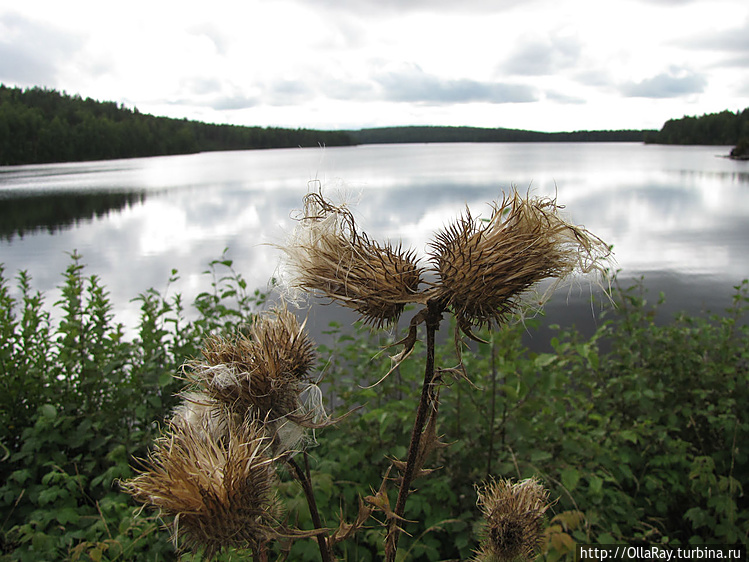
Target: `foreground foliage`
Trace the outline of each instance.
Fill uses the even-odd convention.
[[[749,481],[749,460],[742,444],[749,442],[749,354],[745,316],[749,302],[749,282],[738,287],[725,314],[708,318],[682,315],[660,325],[642,284],[613,291],[618,308],[605,312],[596,333],[587,339],[574,330],[558,328],[551,353],[533,353],[522,343],[525,331],[533,331],[535,321],[483,337],[491,342],[462,357],[477,389],[460,380],[441,390],[439,435],[450,444],[427,462],[439,471],[422,480],[408,506],[402,548],[403,560],[470,559],[479,541],[477,494],[472,484],[490,477],[538,477],[558,500],[549,512],[545,558],[554,561],[569,555],[575,542],[749,542],[749,506],[741,484]],[[0,269],[0,440],[3,460],[0,493],[0,557],[9,560],[170,560],[178,557],[156,514],[139,510],[116,483],[134,475],[135,458],[145,458],[182,384],[173,377],[185,360],[195,357],[206,333],[231,334],[247,322],[264,298],[250,292],[225,258],[212,263],[211,289],[197,298],[198,319],[187,322],[181,297],[149,291],[137,297],[142,312],[137,337],[129,342],[112,314],[112,304],[96,276],[86,275],[79,257],[74,255],[63,279],[60,301],[50,304],[34,290],[28,273],[18,273],[14,288]],[[408,445],[413,394],[418,392],[421,375],[417,362],[407,363],[379,386],[370,388],[390,366],[387,356],[378,352],[390,340],[363,330],[352,334],[332,325],[332,344],[321,350],[326,406],[339,414],[364,405],[339,424],[317,432],[318,446],[310,450],[308,461],[319,509],[329,529],[356,516],[360,497],[371,496],[390,462],[385,455],[403,456]],[[371,528],[340,544],[336,555],[345,560],[381,560],[383,530],[373,522]],[[279,474],[278,495],[296,525],[313,528],[303,489],[289,475]],[[319,560],[317,545],[313,539],[292,544],[289,560]],[[438,350],[438,365],[455,365],[454,346],[449,340]]]

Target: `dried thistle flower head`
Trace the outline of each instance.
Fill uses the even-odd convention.
[[[530,478],[515,483],[506,479],[491,481],[484,486],[477,489],[478,496],[477,503],[485,519],[482,541],[475,562],[497,562],[526,561],[534,559],[540,551],[543,540],[544,514],[548,507],[548,492],[537,480]]]
[[[193,550],[203,549],[208,559],[223,547],[254,548],[278,536],[282,530],[278,522],[279,510],[274,490],[275,476],[272,458],[268,455],[269,443],[260,426],[254,422],[237,425],[232,424],[224,439],[218,440],[194,425],[183,423],[172,424],[169,431],[156,442],[154,450],[149,457],[146,470],[136,477],[124,483],[122,487],[138,501],[161,510],[163,514],[174,517],[171,528],[175,543]]]
[[[187,378],[210,397],[228,405],[234,410],[243,414],[250,412],[256,419],[283,417],[298,408],[298,396],[304,387],[315,358],[314,348],[305,331],[296,318],[284,305],[258,316],[250,327],[248,335],[239,335],[232,339],[215,336],[206,339],[202,350],[203,358],[189,362],[185,369]]]
[[[417,264],[414,252],[388,242],[383,245],[369,239],[366,234],[358,232],[353,215],[344,205],[336,206],[314,191],[305,197],[303,213],[291,240],[283,247],[290,276],[287,282],[291,289],[318,294],[338,302],[356,311],[364,321],[378,327],[396,320],[403,311],[407,303],[415,302],[421,280],[421,270]]]
[[[471,326],[499,324],[519,308],[522,295],[540,281],[547,278],[562,279],[577,270],[585,273],[604,270],[604,263],[610,252],[605,243],[581,227],[570,224],[560,217],[556,201],[548,198],[525,198],[515,192],[500,203],[493,206],[491,217],[485,222],[475,220],[468,211],[455,223],[438,234],[432,245],[431,260],[439,276],[437,295],[455,315],[459,325],[465,330]]]
[[[249,330],[249,334],[230,339],[214,336],[204,341],[203,359],[193,360],[184,367],[187,380],[210,400],[226,405],[233,414],[262,421],[267,434],[272,437],[275,454],[295,448],[305,436],[305,427],[314,427],[326,418],[322,402],[304,399],[316,386],[309,381],[309,372],[315,360],[314,347],[296,316],[283,305],[257,317]],[[194,413],[194,404],[188,411]],[[182,395],[189,400],[189,393]]]
[[[230,420],[235,421],[242,419],[238,416],[233,415],[227,406],[203,393],[197,392],[182,392],[182,401],[175,409],[169,422],[171,425],[192,426],[196,431],[205,433],[215,442],[223,440],[228,434]]]

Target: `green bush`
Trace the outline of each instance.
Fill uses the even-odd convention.
[[[159,531],[160,524],[154,515],[137,515],[131,499],[118,490],[117,480],[133,476],[136,459],[145,457],[160,431],[160,422],[173,406],[181,383],[174,376],[185,359],[198,353],[203,335],[231,321],[233,326],[249,320],[254,305],[262,300],[261,294],[247,295],[245,281],[231,270],[231,262],[223,258],[211,263],[212,291],[201,294],[195,302],[201,316],[194,322],[186,322],[179,294],[167,299],[151,289],[137,297],[142,311],[136,337],[127,342],[121,324],[114,323],[111,300],[95,275],[85,276],[80,256],[74,254],[64,275],[60,300],[53,305],[61,317],[55,326],[42,294],[32,291],[29,274],[21,271],[16,279],[20,298],[13,298],[3,270],[0,266],[0,385],[0,440],[4,453],[0,491],[1,520],[0,549],[11,560],[113,560],[174,558],[173,547]],[[218,267],[229,273],[217,279]]]
[[[463,354],[468,380],[453,371],[443,371],[438,432],[445,443],[426,463],[437,471],[416,481],[419,491],[409,501],[399,555],[405,560],[464,560],[472,557],[478,513],[474,485],[488,477],[540,477],[557,501],[552,510],[544,558],[553,561],[569,556],[575,542],[749,543],[749,505],[742,487],[749,479],[749,461],[744,445],[749,442],[749,340],[746,322],[749,282],[739,285],[725,314],[708,317],[681,315],[659,325],[642,283],[612,291],[617,307],[607,309],[594,336],[588,338],[573,329],[556,327],[552,353],[533,353],[523,343],[523,334],[542,320],[534,320],[482,336],[490,342]],[[198,319],[187,322],[180,295],[164,296],[151,289],[136,298],[142,308],[137,334],[130,342],[113,316],[110,299],[96,276],[85,276],[80,256],[74,255],[62,281],[60,300],[49,307],[25,271],[16,275],[17,298],[0,267],[0,429],[2,485],[0,489],[0,557],[7,560],[170,560],[178,557],[156,514],[141,510],[117,487],[117,479],[130,478],[160,432],[160,423],[174,405],[181,382],[174,377],[183,361],[196,355],[206,333],[242,329],[264,297],[250,292],[225,256],[210,264],[210,289],[197,298]],[[317,445],[306,456],[324,525],[333,528],[356,517],[360,498],[374,495],[393,457],[403,457],[408,444],[412,414],[421,384],[421,360],[406,361],[388,378],[371,388],[391,366],[383,347],[393,339],[361,329],[352,333],[331,325],[332,345],[319,351],[326,405],[339,416],[357,408],[337,425],[316,432]],[[365,529],[336,547],[342,560],[380,560],[384,530],[373,518]],[[310,514],[300,485],[283,473],[278,491],[292,523],[311,529]],[[312,538],[288,544],[290,560],[320,560],[317,546]],[[449,368],[457,363],[453,341],[445,341],[438,351],[438,367]]]

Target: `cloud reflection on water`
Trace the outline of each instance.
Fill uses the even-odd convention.
[[[201,272],[226,249],[251,286],[264,288],[277,271],[280,253],[275,247],[293,226],[292,211],[299,208],[309,180],[319,179],[332,190],[337,186],[359,201],[354,210],[362,228],[375,238],[399,239],[425,256],[432,234],[449,223],[469,206],[474,215],[489,215],[487,203],[498,198],[513,185],[539,195],[556,196],[572,220],[614,245],[618,265],[628,277],[666,274],[694,284],[721,283],[723,293],[749,273],[745,248],[749,233],[749,164],[715,157],[728,151],[720,147],[665,147],[630,144],[469,144],[461,145],[390,145],[337,148],[214,153],[99,163],[72,164],[0,169],[0,197],[58,189],[72,192],[130,190],[147,194],[140,200],[54,233],[37,232],[20,239],[0,241],[0,261],[5,263],[7,277],[24,268],[33,275],[35,287],[46,291],[58,285],[69,259],[65,252],[80,251],[90,272],[101,276],[118,308],[126,309],[127,323],[137,320],[137,309],[128,300],[150,287],[163,289],[173,267],[180,271],[181,281],[172,289],[184,292],[187,303],[211,283]]]

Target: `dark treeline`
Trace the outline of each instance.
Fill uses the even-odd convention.
[[[253,149],[327,145],[336,146],[353,144],[351,137],[345,132],[221,125],[153,116],[129,109],[114,102],[102,102],[38,87],[23,89],[0,85],[0,165],[96,160],[191,153],[204,151]]]
[[[686,116],[679,119],[673,119],[666,122],[660,131],[647,134],[645,139],[647,143],[690,145],[737,145],[743,141],[749,141],[749,108],[742,111],[732,112],[727,110],[719,113],[705,114],[701,116]]]
[[[0,165],[9,165],[111,159],[192,153],[204,151],[326,146],[343,146],[357,144],[475,142],[641,142],[669,144],[737,145],[749,154],[749,108],[735,113],[729,111],[667,121],[660,131],[650,130],[579,131],[554,133],[502,128],[419,126],[390,127],[343,131],[330,131],[221,125],[147,115],[113,102],[102,102],[38,87],[22,89],[0,85]]]
[[[603,131],[584,131],[551,133],[500,128],[456,127],[424,126],[411,126],[409,127],[393,127],[366,129],[348,132],[357,143],[364,144],[389,143],[430,143],[453,142],[643,142],[645,135],[655,131],[631,130]]]

